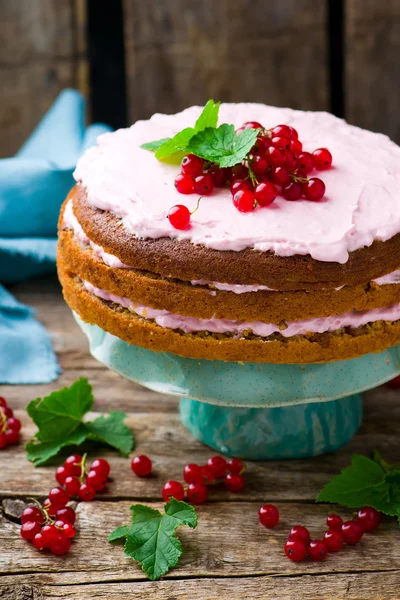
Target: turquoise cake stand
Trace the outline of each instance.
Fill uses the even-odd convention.
[[[377,354],[369,354],[357,359],[319,364],[299,364],[279,365],[259,363],[239,363],[190,359],[167,353],[157,353],[127,343],[96,326],[85,323],[75,314],[75,318],[89,341],[91,354],[110,369],[129,379],[155,391],[180,396],[180,413],[182,422],[196,438],[221,453],[252,460],[311,457],[335,450],[349,441],[359,428],[362,420],[362,392],[381,384],[400,374],[400,345]]]

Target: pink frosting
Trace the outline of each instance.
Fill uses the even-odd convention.
[[[153,153],[140,148],[141,143],[173,135],[184,127],[192,126],[201,111],[201,107],[192,107],[174,115],[155,114],[149,121],[139,121],[129,128],[99,136],[97,145],[88,150],[79,161],[73,177],[86,188],[89,202],[100,209],[111,211],[121,218],[126,228],[140,238],[153,238],[168,237],[180,240],[187,239],[210,248],[239,251],[247,247],[262,251],[271,251],[280,256],[309,254],[316,260],[343,263],[347,262],[350,251],[369,245],[375,240],[385,241],[400,232],[400,148],[386,136],[360,129],[325,112],[306,112],[255,104],[222,104],[219,122],[233,123],[237,127],[247,120],[258,120],[268,128],[282,122],[292,125],[298,130],[305,151],[310,151],[323,146],[328,147],[333,154],[334,168],[317,174],[325,181],[327,192],[323,202],[298,201],[293,203],[279,198],[268,208],[259,208],[248,214],[240,213],[232,204],[230,191],[226,189],[215,190],[211,195],[202,199],[199,209],[193,217],[190,226],[184,231],[174,230],[166,218],[169,207],[182,202],[192,211],[197,203],[197,195],[183,196],[176,191],[173,182],[179,171],[178,166],[156,160]]]
[[[84,285],[88,291],[105,300],[114,302],[134,312],[141,317],[154,320],[161,327],[171,329],[179,329],[187,333],[206,331],[213,333],[227,333],[239,335],[251,329],[256,336],[267,337],[275,333],[279,333],[284,337],[288,338],[298,335],[303,335],[309,332],[320,333],[338,330],[344,327],[356,328],[377,321],[396,321],[400,319],[400,302],[387,308],[383,308],[360,312],[354,311],[335,316],[303,320],[286,323],[287,327],[283,330],[277,324],[270,324],[259,321],[250,322],[211,318],[212,319],[200,319],[189,316],[184,316],[144,306],[129,299],[120,297],[109,293],[94,286],[85,280]]]

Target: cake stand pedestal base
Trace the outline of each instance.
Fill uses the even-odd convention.
[[[362,419],[362,398],[360,393],[336,400],[271,408],[245,408],[218,406],[182,397],[180,404],[181,421],[196,439],[222,453],[249,460],[282,459],[294,459],[312,457],[336,450],[347,443],[359,429]]]

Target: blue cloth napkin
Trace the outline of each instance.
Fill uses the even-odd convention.
[[[111,130],[107,126],[98,124],[85,127],[85,101],[82,95],[74,90],[64,90],[15,157],[0,160],[0,383],[45,383],[55,380],[61,370],[52,349],[50,339],[44,328],[35,320],[33,310],[19,303],[1,284],[9,284],[54,271],[56,250],[57,223],[60,206],[74,183],[72,174],[79,156],[89,147],[95,143],[98,135]]]

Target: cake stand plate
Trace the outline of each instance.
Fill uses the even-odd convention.
[[[91,354],[113,371],[152,390],[181,397],[180,410],[182,422],[197,439],[223,453],[247,459],[257,460],[279,458],[301,458],[319,455],[336,449],[348,442],[357,431],[362,421],[362,401],[360,393],[383,383],[400,374],[400,345],[376,354],[369,354],[356,359],[329,363],[280,365],[260,363],[239,363],[183,358],[170,353],[154,352],[128,343],[94,325],[85,324],[74,312],[74,317],[89,340]]]

